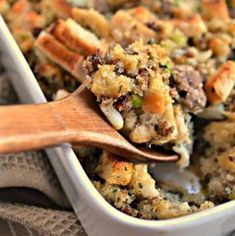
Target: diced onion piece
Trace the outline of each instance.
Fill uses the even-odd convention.
[[[187,167],[189,166],[190,161],[190,157],[189,150],[182,144],[178,145],[176,145],[172,147],[173,150],[180,155],[180,159],[177,162],[178,167],[182,170]]]
[[[124,123],[123,117],[121,115],[114,107],[110,105],[106,106],[104,105],[100,105],[100,108],[101,110],[104,114],[108,120],[116,130],[120,130],[123,127]]]
[[[59,100],[64,98],[68,96],[70,93],[65,90],[61,89],[59,89],[53,97],[53,100]]]
[[[206,108],[201,112],[197,114],[198,117],[203,119],[212,120],[223,120],[224,118],[224,108],[223,104],[219,104],[219,105],[210,106]]]

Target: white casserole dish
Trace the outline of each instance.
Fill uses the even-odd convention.
[[[202,212],[187,216],[169,220],[153,221],[143,220],[131,217],[117,210],[104,200],[95,188],[87,176],[69,144],[63,146],[46,150],[50,160],[65,191],[77,216],[83,225],[89,236],[137,236],[168,235],[178,235],[176,236],[189,235],[232,235],[233,230],[235,233],[235,200]],[[9,73],[13,84],[20,98],[23,103],[40,103],[47,102],[32,72],[4,22],[0,15],[0,54],[2,62]]]

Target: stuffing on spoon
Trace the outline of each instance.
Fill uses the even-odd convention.
[[[168,149],[172,149],[181,155],[181,159],[178,163],[182,169],[189,164],[189,159],[192,143],[191,133],[192,127],[189,112],[196,113],[202,110],[206,104],[206,97],[202,88],[202,80],[199,74],[193,68],[185,66],[177,69],[173,64],[166,50],[159,45],[150,43],[144,44],[143,41],[136,41],[125,49],[118,44],[111,46],[105,55],[99,51],[88,57],[84,64],[87,72],[87,78],[92,79],[89,88],[96,97],[102,111],[115,129],[119,130],[134,143],[152,145],[160,145]],[[170,83],[173,79],[175,83],[182,84],[172,90]],[[185,109],[187,104],[196,104],[196,109]],[[189,82],[195,86],[182,82],[188,80],[189,75],[191,75]],[[182,89],[185,89],[184,93],[185,97],[180,99],[179,96],[182,95]],[[180,72],[182,78],[177,78]],[[198,95],[195,99],[195,94]]]

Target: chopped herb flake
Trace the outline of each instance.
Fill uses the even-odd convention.
[[[142,102],[143,102],[142,98],[136,95],[132,96],[132,106],[136,109],[141,107],[142,106]]]
[[[143,188],[143,184],[142,183],[138,183],[138,186],[141,190]]]
[[[117,188],[115,188],[111,191],[114,193],[118,192],[117,191]]]
[[[160,68],[168,70],[171,70],[173,67],[172,63],[168,63],[170,62],[166,63],[161,63],[159,64]]]
[[[123,87],[122,83],[119,87],[118,92],[119,93],[121,93]]]

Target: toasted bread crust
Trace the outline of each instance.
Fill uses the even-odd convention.
[[[102,37],[106,38],[108,35],[108,22],[103,15],[99,13],[99,12],[92,9],[85,9],[73,8],[72,11],[72,16],[77,22],[83,26],[88,27],[97,34],[101,37]]]
[[[60,20],[58,20],[50,29],[50,33],[58,40],[72,50],[80,53],[87,56],[88,55],[92,54],[98,49],[102,48],[102,46],[100,42],[96,36],[92,33],[86,30],[81,27],[74,21],[70,19],[66,21]],[[80,32],[75,32],[75,26],[78,28]],[[91,40],[86,39],[90,36]]]
[[[229,15],[228,8],[226,3],[225,0],[203,0],[201,1],[202,7],[202,12],[205,19],[210,20],[215,18],[223,20],[227,20],[230,18]]]
[[[227,99],[231,92],[234,86],[235,82],[235,63],[232,61],[228,61],[221,67],[220,67],[218,71],[206,82],[205,87],[206,94],[208,99],[212,104],[216,104],[224,102]]]
[[[77,78],[81,80],[83,77],[82,66],[83,60],[83,56],[80,55],[68,50],[68,49],[59,42],[52,36],[46,32],[42,32],[36,41],[35,46],[45,54],[49,59],[57,64],[58,64]]]
[[[124,186],[128,184],[129,184],[130,181],[133,173],[133,164],[131,163],[120,160],[113,154],[104,151],[101,156],[99,162],[98,168],[97,169],[99,176],[103,178],[107,183],[111,184],[115,184]]]

